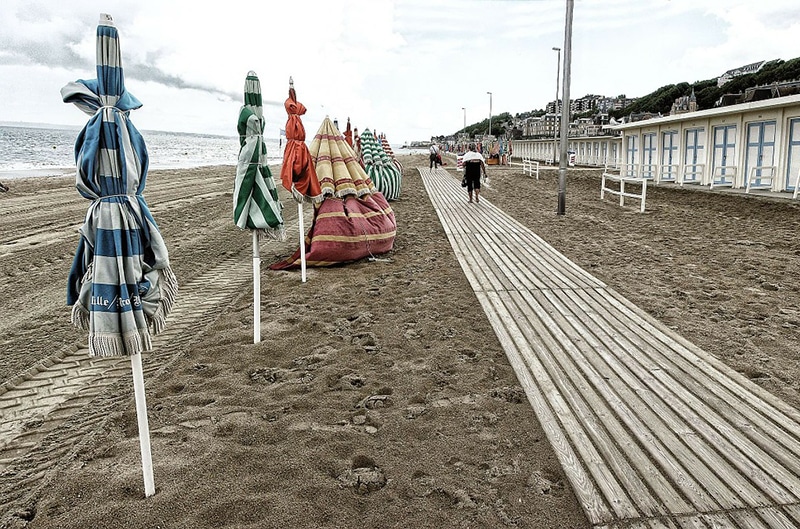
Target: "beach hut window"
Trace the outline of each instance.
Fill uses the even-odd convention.
[[[789,121],[789,135],[788,154],[785,190],[795,190],[797,176],[800,169],[800,118],[794,118]]]
[[[773,172],[776,123],[774,120],[749,123],[747,127],[747,145],[745,165],[745,184],[752,186],[762,186],[767,184],[761,180],[773,177]]]

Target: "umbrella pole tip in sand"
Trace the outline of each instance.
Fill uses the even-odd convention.
[[[137,418],[139,433],[140,447],[145,493],[146,497],[154,496],[155,492],[148,420],[143,375],[141,353],[131,355],[131,361]]]

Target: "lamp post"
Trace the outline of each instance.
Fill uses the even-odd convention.
[[[565,108],[567,112],[561,119],[561,137],[558,188],[558,202],[557,215],[565,215],[566,182],[568,137],[568,124],[570,112],[569,108],[570,102],[571,56],[572,27],[574,3],[574,0],[566,0],[566,12],[564,50],[564,69],[562,93],[562,115]]]
[[[489,96],[489,126],[488,135],[491,136],[492,132],[491,122],[492,120],[492,92],[491,92],[486,91]]]
[[[462,107],[463,115],[463,127],[462,132],[466,133],[466,111],[465,107]]]
[[[558,52],[557,70],[556,91],[556,96],[554,106],[554,141],[553,164],[555,165],[558,155],[558,133],[559,129],[558,125],[559,121],[558,119],[559,115],[558,107],[559,93],[561,54],[561,47],[553,47],[552,50]]]

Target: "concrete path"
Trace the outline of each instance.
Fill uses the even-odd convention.
[[[469,204],[459,179],[444,170],[418,170],[458,259],[509,358],[590,522],[597,528],[800,528],[800,413],[672,331],[563,256],[535,234],[484,199],[478,204]]]

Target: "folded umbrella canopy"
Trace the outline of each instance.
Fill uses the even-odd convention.
[[[244,104],[240,111],[237,126],[240,145],[234,190],[233,214],[236,226],[243,229],[258,230],[261,234],[274,239],[283,240],[285,233],[282,214],[282,205],[279,200],[276,186],[267,162],[267,151],[263,136],[265,124],[263,112],[260,82],[255,72],[250,71],[246,78],[244,90]]]
[[[401,184],[401,173],[397,166],[394,165],[387,155],[379,142],[369,129],[365,129],[361,136],[361,147],[364,166],[367,173],[375,184],[378,190],[384,195],[387,200],[393,200],[398,198],[400,194]]]
[[[299,237],[301,249],[301,281],[306,282],[305,241],[302,202],[307,201],[317,204],[324,199],[308,149],[305,143],[305,130],[300,116],[306,113],[306,107],[297,100],[292,78],[289,78],[289,96],[285,102],[285,108],[288,116],[285,130],[287,140],[281,172],[282,185],[290,192],[298,204]]]
[[[240,228],[252,230],[254,298],[254,343],[260,343],[260,256],[259,239],[260,235],[276,240],[285,240],[285,232],[282,214],[282,205],[279,200],[277,189],[267,162],[267,152],[263,136],[265,124],[263,112],[260,82],[255,72],[250,71],[246,77],[244,91],[244,104],[240,110],[237,128],[239,135],[240,145],[233,197],[233,213],[235,225]]]
[[[285,129],[287,142],[284,152],[283,164],[281,170],[281,178],[284,188],[291,192],[297,202],[309,201],[316,203],[321,202],[323,198],[312,162],[305,141],[306,136],[304,127],[300,117],[306,113],[306,108],[302,103],[298,102],[292,79],[290,78],[289,96],[285,102],[285,108],[288,116]]]
[[[91,356],[130,355],[132,364],[145,480],[146,496],[154,493],[141,368],[141,353],[152,348],[151,336],[164,328],[166,318],[175,300],[177,281],[170,267],[167,248],[143,196],[148,166],[148,155],[144,140],[128,117],[129,111],[141,107],[141,103],[125,90],[118,35],[110,15],[101,14],[97,32],[97,79],[70,82],[61,91],[64,102],[73,103],[91,117],[76,140],[75,153],[77,169],[76,186],[81,195],[91,201],[80,231],[81,238],[68,279],[67,302],[73,306],[72,322],[89,331],[88,346]]]
[[[344,137],[347,144],[352,148],[354,147],[353,138],[353,133],[351,129],[351,126],[350,119],[348,116],[347,122],[346,129],[344,133]]]

